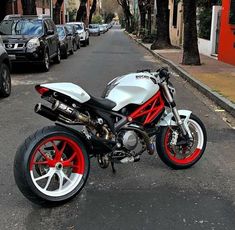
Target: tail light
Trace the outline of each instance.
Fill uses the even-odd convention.
[[[42,95],[48,92],[50,90],[47,88],[43,87],[39,85],[38,84],[35,88],[38,93]]]

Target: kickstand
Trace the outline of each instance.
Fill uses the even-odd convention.
[[[115,175],[116,171],[116,170],[114,166],[114,162],[111,162],[112,171]]]

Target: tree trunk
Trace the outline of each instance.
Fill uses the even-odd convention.
[[[8,1],[9,0],[1,0],[0,15],[0,22],[3,20],[6,15],[6,8]]]
[[[125,23],[126,31],[130,33],[133,32],[134,28],[133,29],[134,25],[134,21],[133,23],[134,18],[130,11],[129,0],[117,0],[119,4],[119,6],[120,4],[123,10],[125,21]]]
[[[143,34],[145,27],[146,19],[145,21],[146,15],[146,9],[144,5],[144,0],[138,0],[138,4],[140,15],[140,34]]]
[[[89,20],[89,24],[93,23],[92,22],[92,17],[96,10],[97,2],[97,0],[93,0],[92,6],[90,11]]]
[[[79,8],[77,12],[76,21],[83,21],[86,16],[86,6],[87,0],[81,0],[81,2]]]
[[[23,12],[24,15],[37,15],[36,6],[35,0],[21,0]]]
[[[148,21],[147,26],[148,35],[152,34],[151,33],[152,20],[151,16],[152,10],[150,2],[147,10]]]
[[[184,13],[184,36],[183,53],[183,57],[182,64],[187,65],[201,65],[200,58],[198,47],[197,27],[196,22],[196,1],[194,0],[185,0],[183,1]]]
[[[57,24],[61,24],[61,7],[63,3],[63,0],[57,0],[55,6],[53,15],[53,19],[56,25]]]
[[[157,2],[157,19],[156,23],[157,31],[156,38],[154,42],[151,47],[152,50],[157,49],[171,48],[172,46],[170,41],[169,24],[169,12],[168,8],[169,2],[168,0],[156,0]]]

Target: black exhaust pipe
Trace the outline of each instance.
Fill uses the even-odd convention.
[[[57,114],[52,110],[49,108],[45,106],[40,103],[39,103],[37,104],[36,105],[34,110],[37,114],[41,114],[40,115],[45,117],[51,120],[52,121],[57,121],[58,119],[58,114]]]

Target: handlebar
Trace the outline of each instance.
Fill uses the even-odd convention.
[[[159,77],[161,80],[161,82],[166,81],[168,81],[171,75],[174,76],[178,76],[178,75],[173,73],[169,71],[167,67],[163,67],[159,69],[155,72],[151,72],[151,70],[149,69],[137,70],[137,73],[144,72],[148,72],[155,77]]]

